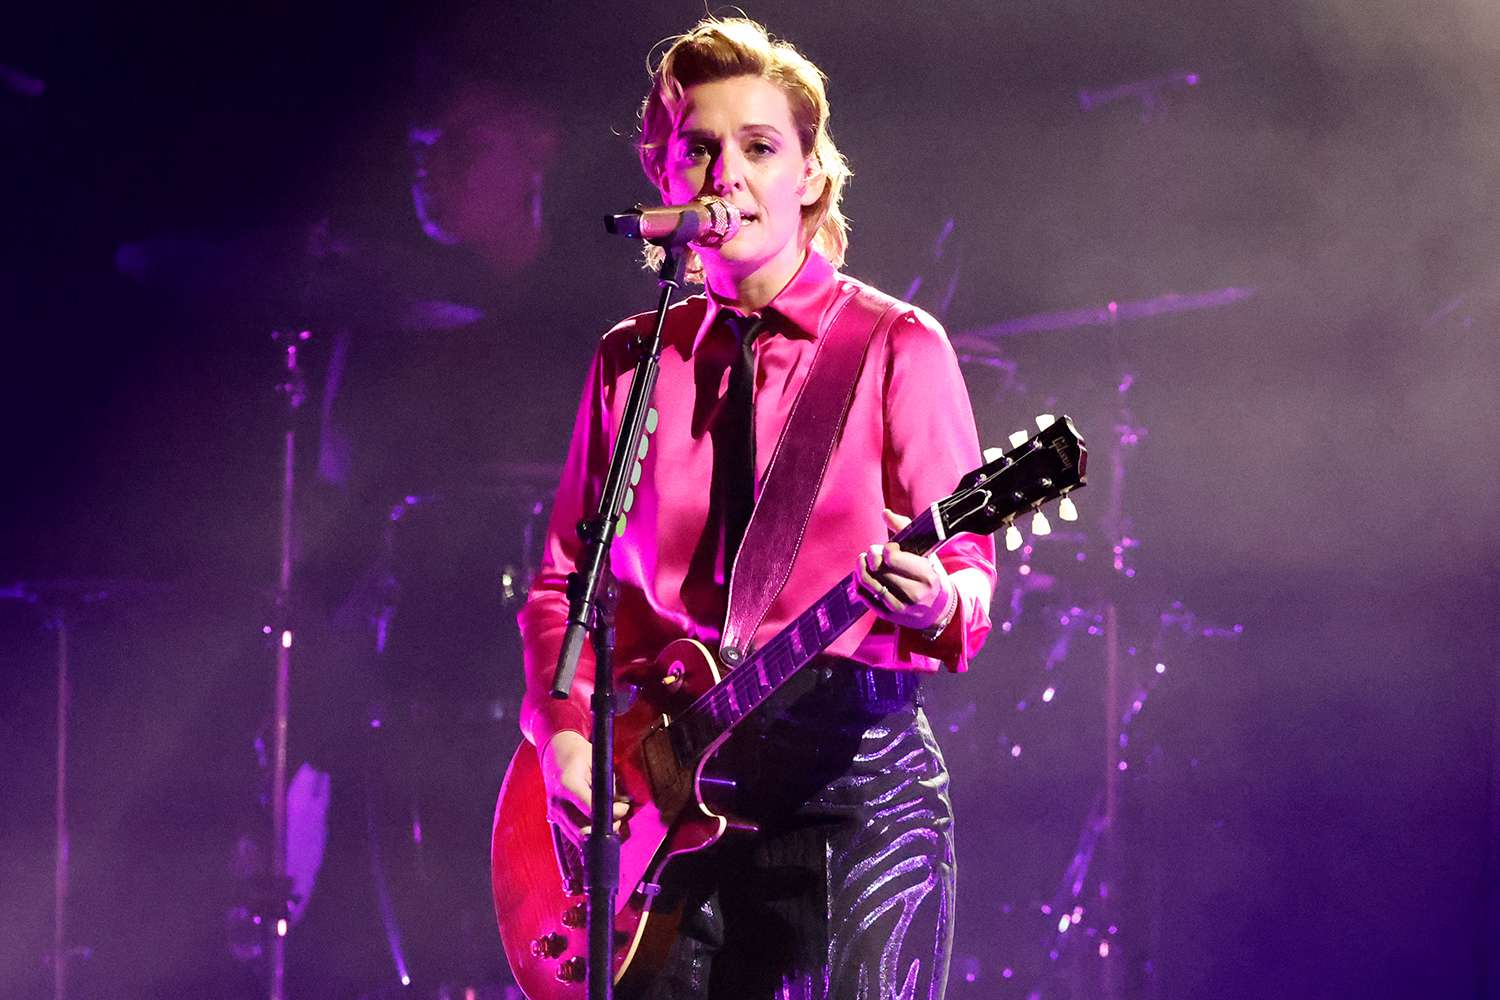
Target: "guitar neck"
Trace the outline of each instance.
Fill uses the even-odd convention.
[[[955,532],[994,532],[1025,510],[1038,510],[1043,503],[1066,495],[1085,484],[1086,448],[1068,416],[1050,420],[1038,434],[961,478],[958,489],[926,509],[893,538],[905,551],[925,556]],[[777,635],[671,721],[668,730],[680,762],[694,762],[710,751],[731,729],[849,629],[869,608],[856,594],[853,574],[845,577]]]
[[[816,657],[823,653],[870,609],[855,596],[854,576],[850,573],[799,616],[672,721],[673,743],[682,761],[698,760],[724,735]],[[925,556],[943,540],[931,510],[925,511],[892,539],[908,551]]]

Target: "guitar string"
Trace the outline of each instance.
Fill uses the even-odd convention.
[[[788,649],[791,634],[812,623],[816,644],[824,648],[853,623],[863,611],[851,616],[847,596],[852,583],[852,573],[782,631],[762,650],[691,705],[677,720],[697,729],[707,722],[720,722],[720,715],[727,714],[731,725],[767,697],[812,655],[801,660]],[[933,513],[929,507],[895,536],[894,540],[905,543],[917,535],[922,552],[930,551],[939,541],[934,532]],[[1050,452],[1039,435],[1005,456],[1002,471],[1011,475],[1023,464],[1034,464],[1039,456],[1050,457]],[[820,609],[827,613],[838,611],[838,624],[834,625],[830,614],[830,637],[826,639],[816,625],[816,615]],[[763,686],[759,680],[759,670],[746,669],[752,666],[779,666],[778,676]],[[946,507],[955,501],[951,496],[938,503]],[[736,705],[737,701],[747,702],[748,707],[742,710]],[[992,490],[1000,484],[991,482],[986,484]]]
[[[850,573],[741,666],[730,671],[722,682],[709,690],[673,721],[673,726],[681,726],[691,755],[699,754],[715,736],[713,728],[728,728],[767,698],[800,668],[819,654],[869,609],[863,604],[855,605],[849,600],[854,578]],[[897,534],[894,540],[909,544],[915,536],[922,551],[929,551],[937,541],[932,522],[932,512],[928,508]],[[804,657],[792,649],[792,634],[800,635],[804,626],[810,626],[815,641],[804,645],[816,650]],[[818,613],[822,609],[830,624],[826,632],[818,627]],[[760,682],[760,667],[766,668],[767,684]]]
[[[843,620],[850,610],[847,605],[835,608],[831,601],[843,594],[847,603],[847,593],[852,581],[852,574],[797,618],[762,650],[697,700],[674,721],[695,745],[697,731],[710,722],[720,722],[720,715],[727,715],[731,726],[773,692],[802,662],[764,686],[759,683],[757,670],[745,669],[760,660],[771,664],[771,656],[786,657],[790,634],[813,620],[819,609],[840,611],[841,626],[825,641],[820,630],[813,628],[818,643],[824,648],[857,619],[859,615]],[[1013,477],[1018,468],[1052,456],[1051,451],[1042,441],[1040,434],[1003,457],[1000,471]],[[932,508],[927,508],[892,539],[904,543],[919,535],[922,552],[930,551],[939,541],[934,532]],[[1071,439],[1077,452],[1077,436],[1064,426],[1065,436],[1056,440]],[[993,480],[985,484],[989,491],[998,492],[999,483]],[[937,505],[946,508],[956,500],[950,495]],[[737,700],[747,701],[748,707],[741,711],[736,705]],[[1053,469],[1053,475],[1060,475],[1062,469]],[[710,731],[704,745],[714,737]],[[1023,498],[1013,494],[1018,502]]]
[[[727,730],[766,699],[799,668],[824,650],[868,609],[861,605],[857,610],[848,604],[853,578],[850,574],[740,667],[735,669],[674,719],[672,725],[679,729],[678,746],[685,744],[689,757],[697,757],[716,737],[715,728]],[[1046,471],[1061,480],[1065,471],[1077,468],[1078,438],[1065,426],[1063,434],[1052,442],[1070,444],[1075,457],[1071,463],[1059,453],[1055,458],[1040,434],[1005,455],[999,471],[1013,478],[1019,468],[1041,462],[1054,467]],[[932,508],[926,509],[892,539],[905,544],[917,535],[922,553],[930,551],[940,542],[934,531]],[[804,624],[812,625],[817,651],[806,657],[790,652],[791,634],[799,634]],[[828,638],[816,627],[817,612],[821,609],[829,620]],[[1019,490],[1010,494],[1019,513],[1029,502]],[[990,496],[1002,492],[1003,485],[993,478],[984,484]],[[776,676],[760,683],[761,667],[776,667]],[[956,502],[955,496],[948,496],[936,506],[947,508]],[[1037,477],[1049,487],[1054,485],[1044,477]],[[972,494],[978,483],[963,492]]]

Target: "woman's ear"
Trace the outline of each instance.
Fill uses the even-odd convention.
[[[820,166],[815,156],[807,156],[804,162],[804,175],[802,180],[800,204],[804,207],[808,207],[816,203],[822,196],[827,184],[827,178]]]

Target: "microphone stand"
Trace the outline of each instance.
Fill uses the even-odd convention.
[[[611,545],[620,526],[632,466],[639,460],[648,411],[659,371],[663,327],[669,306],[683,279],[685,252],[669,246],[659,274],[660,293],[651,340],[638,346],[639,353],[619,435],[614,447],[596,514],[579,522],[577,531],[586,546],[578,569],[568,576],[569,614],[551,695],[566,700],[574,681],[586,631],[595,653],[595,674],[592,698],[592,807],[585,854],[585,881],[588,921],[587,995],[590,1000],[611,1000],[613,993],[613,929],[621,838],[613,830],[614,777],[613,748],[615,702],[612,657],[614,633],[607,585],[601,595]]]

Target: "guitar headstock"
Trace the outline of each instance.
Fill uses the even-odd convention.
[[[939,539],[961,532],[990,533],[1011,525],[1016,517],[1030,510],[1040,514],[1041,505],[1059,498],[1067,506],[1058,512],[1065,521],[1077,518],[1068,494],[1086,485],[1087,450],[1070,418],[1044,415],[1037,419],[1042,430],[1027,438],[1023,432],[1012,436],[1012,449],[995,457],[986,452],[986,464],[961,478],[958,489],[934,506],[934,519]],[[1041,535],[1051,530],[1044,517],[1038,518],[1033,530]]]
[[[1052,533],[1052,527],[1043,509],[1037,508],[1033,512],[1029,525],[1030,534],[1035,538],[1045,537]],[[1013,522],[1005,526],[1004,544],[1007,551],[1016,551],[1024,545],[1024,538],[1020,528]],[[1064,494],[1058,501],[1057,514],[1063,522],[1077,522],[1078,510],[1071,497]],[[1019,430],[1009,435],[1009,443],[1012,448],[1018,448],[1026,444],[1031,437],[1031,431]],[[1037,430],[1044,431],[1057,420],[1053,414],[1045,413],[1035,416]],[[1004,449],[988,448],[983,453],[986,461],[992,461],[1004,455]]]

